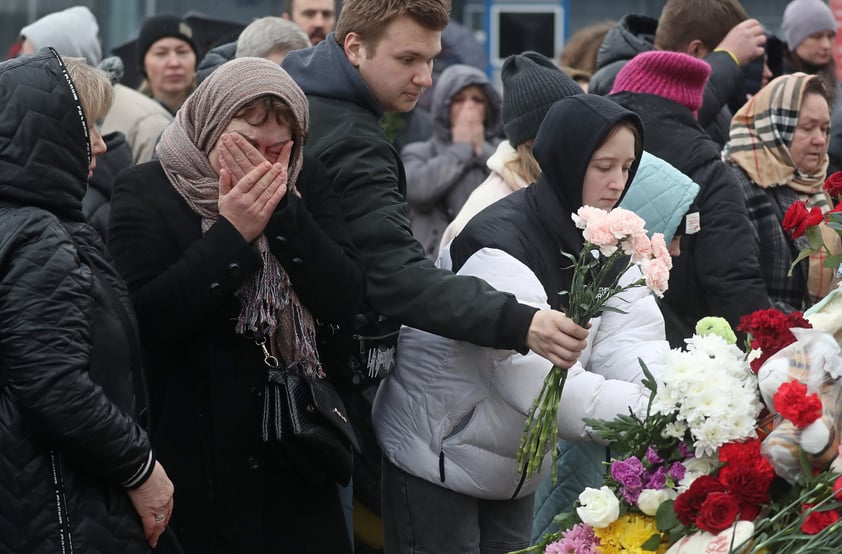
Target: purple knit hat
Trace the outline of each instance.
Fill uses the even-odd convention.
[[[683,53],[654,50],[641,53],[625,64],[616,77],[610,94],[622,92],[644,93],[656,95],[677,102],[695,113],[702,105],[704,88],[710,73],[710,66],[705,62]]]

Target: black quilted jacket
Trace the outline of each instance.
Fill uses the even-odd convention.
[[[147,435],[131,416],[137,411],[129,353],[131,330],[126,333],[114,309],[114,301],[129,305],[124,287],[111,268],[96,232],[85,223],[80,209],[89,170],[84,118],[57,56],[49,49],[0,64],[0,553],[124,553],[147,552],[141,524],[123,487],[140,484],[151,472],[152,454]],[[118,295],[109,295],[92,273],[91,264],[104,276]]]

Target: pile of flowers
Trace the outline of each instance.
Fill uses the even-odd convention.
[[[586,326],[591,318],[602,311],[622,312],[619,308],[607,304],[612,297],[634,287],[646,286],[660,298],[667,289],[672,260],[662,234],[656,232],[651,239],[647,236],[644,220],[631,211],[619,208],[608,211],[584,205],[572,217],[576,227],[583,230],[584,245],[578,255],[563,253],[572,262],[573,276],[570,291],[559,292],[568,296],[566,315],[579,325]],[[557,441],[557,411],[567,373],[564,369],[553,366],[545,379],[541,392],[536,398],[526,420],[524,432],[517,453],[519,471],[531,476],[539,470],[546,454]],[[620,278],[633,265],[640,266],[642,277],[626,285],[620,285]],[[555,477],[556,449],[552,449],[553,455],[553,481]]]
[[[559,528],[526,551],[554,554],[729,552],[751,553],[842,552],[842,447],[838,441],[842,427],[842,350],[830,333],[812,329],[801,314],[788,316],[768,310],[745,317],[739,328],[749,331],[752,347],[747,354],[736,347],[736,339],[724,320],[702,320],[684,350],[673,350],[667,370],[655,377],[644,366],[644,384],[652,393],[645,418],[629,414],[609,422],[587,421],[618,455],[610,462],[603,487],[582,491],[573,510],[555,517]],[[774,341],[763,333],[772,329],[783,331],[775,335],[789,335]],[[771,433],[757,433],[770,421]],[[748,361],[765,360],[754,368]]]

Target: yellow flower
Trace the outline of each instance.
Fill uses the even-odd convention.
[[[642,545],[648,541],[652,536],[659,533],[654,518],[636,513],[626,513],[609,526],[601,529],[594,529],[594,533],[600,539],[600,549],[603,554],[651,554],[651,551],[643,550]],[[667,545],[662,544],[657,552],[661,554],[666,551]]]

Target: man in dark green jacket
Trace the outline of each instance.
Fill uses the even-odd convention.
[[[458,276],[435,267],[411,233],[407,208],[405,175],[400,158],[379,124],[384,112],[407,112],[413,108],[424,89],[431,85],[432,60],[439,52],[441,31],[448,23],[450,0],[407,0],[392,3],[388,11],[380,0],[345,0],[335,33],[313,48],[290,52],[282,65],[305,91],[310,103],[310,129],[305,152],[322,160],[338,195],[355,244],[364,262],[367,275],[367,301],[375,311],[402,323],[440,335],[481,345],[524,352],[531,349],[558,365],[568,367],[574,363],[585,344],[586,331],[558,312],[541,310],[517,302],[513,295],[497,292],[480,279]]]
[[[406,199],[406,180],[400,156],[381,128],[380,121],[385,112],[406,113],[414,108],[423,90],[431,85],[432,62],[441,49],[441,32],[449,21],[450,0],[345,0],[335,32],[313,48],[289,52],[282,65],[306,93],[310,106],[310,129],[304,152],[321,160],[337,193],[355,245],[363,261],[367,276],[366,301],[375,316],[364,319],[390,323],[389,330],[396,340],[398,325],[404,324],[447,337],[486,346],[525,352],[531,349],[558,365],[567,368],[576,363],[588,333],[558,311],[537,309],[517,302],[512,295],[498,292],[482,280],[439,269],[425,256],[422,245],[412,236]],[[370,404],[378,383],[365,377],[365,369],[376,372],[389,367],[392,359],[388,345],[370,346],[360,341],[359,334],[385,335],[384,329],[341,331],[337,342],[319,350],[326,367],[348,372],[357,392],[343,391],[364,451],[355,458],[354,483],[355,510],[380,514],[380,456],[370,419]],[[370,546],[382,546],[382,530],[374,518],[354,518],[354,533]],[[339,376],[343,389],[348,376]]]

